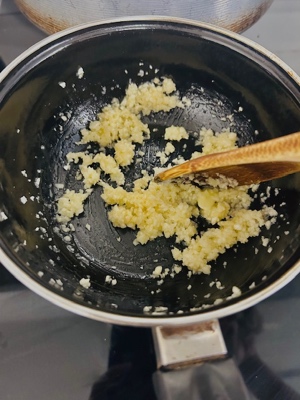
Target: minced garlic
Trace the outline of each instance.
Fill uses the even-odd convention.
[[[183,139],[188,139],[189,136],[185,128],[184,127],[172,126],[167,128],[166,128],[164,137],[166,140],[170,140],[179,141]]]
[[[156,79],[138,86],[132,83],[127,88],[125,97],[121,101],[114,99],[110,105],[105,106],[94,121],[90,122],[88,129],[83,129],[81,144],[95,142],[100,146],[97,154],[87,152],[69,153],[67,157],[69,162],[78,163],[81,178],[84,184],[84,191],[78,192],[67,190],[57,203],[58,209],[57,221],[61,223],[66,223],[83,212],[83,203],[92,191],[91,187],[99,183],[103,189],[102,198],[109,207],[108,218],[116,228],[130,228],[137,231],[134,245],[144,244],[161,236],[175,238],[175,246],[171,250],[174,260],[178,261],[195,273],[210,274],[210,263],[229,248],[238,243],[246,243],[250,237],[258,236],[261,228],[266,222],[270,223],[271,210],[266,208],[261,210],[249,210],[252,200],[248,187],[223,187],[199,188],[191,182],[169,181],[158,183],[153,180],[154,175],[142,170],[142,176],[133,182],[132,189],[125,188],[125,167],[134,164],[136,143],[142,144],[151,134],[148,125],[142,121],[142,116],[148,115],[152,112],[169,111],[176,107],[184,107],[187,102],[182,102],[176,92],[176,87],[173,81],[167,78],[162,80]],[[201,152],[193,152],[193,157],[236,148],[237,134],[228,130],[216,133],[209,129],[202,128],[196,144],[203,146]],[[164,139],[170,141],[179,141],[190,136],[184,127],[172,126],[165,129]],[[165,150],[156,153],[162,167],[168,164],[170,155],[176,150],[172,142],[167,142]],[[199,233],[199,227],[196,221],[199,216],[205,218],[212,226],[203,233]],[[154,276],[161,276],[162,267],[158,265],[154,271]],[[108,175],[113,184],[108,183],[101,178]],[[183,157],[178,157],[172,164],[183,162]],[[138,150],[137,157],[143,157],[144,153]],[[218,186],[216,182],[212,182],[212,186]]]
[[[58,208],[57,221],[64,224],[70,221],[74,216],[79,216],[84,210],[83,203],[89,195],[91,193],[89,192],[84,193],[83,191],[77,192],[67,189],[63,196],[59,198],[57,206]]]

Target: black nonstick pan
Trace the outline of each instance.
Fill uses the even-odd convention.
[[[114,323],[150,326],[192,323],[230,314],[250,306],[276,291],[299,272],[300,178],[298,174],[260,185],[252,207],[261,207],[262,197],[268,206],[274,206],[278,213],[277,221],[268,229],[263,227],[261,235],[228,250],[212,263],[211,274],[190,275],[185,267],[173,277],[167,276],[161,285],[151,276],[155,267],[172,268],[174,261],[170,253],[175,239],[160,238],[145,245],[132,245],[136,234],[131,229],[114,229],[107,217],[107,208],[101,198],[102,187],[95,188],[85,205],[85,212],[72,221],[75,230],[63,233],[55,218],[57,200],[61,193],[61,187],[79,189],[82,184],[76,180],[76,168],[65,169],[67,152],[79,150],[80,129],[87,127],[101,109],[115,97],[121,99],[129,82],[140,84],[156,77],[171,77],[181,95],[192,101],[185,109],[175,109],[167,113],[151,114],[143,119],[155,133],[141,148],[145,153],[140,169],[127,168],[128,183],[140,174],[142,169],[153,169],[157,164],[156,151],[165,147],[162,131],[167,125],[182,125],[191,133],[204,127],[219,131],[229,127],[237,133],[240,146],[299,131],[300,122],[300,80],[286,65],[265,49],[229,31],[192,21],[163,18],[137,18],[87,24],[51,36],[28,50],[7,67],[0,75],[0,260],[25,285],[56,304],[85,316]],[[177,146],[176,156],[184,151],[186,158],[194,151],[195,141],[192,134],[185,148]],[[82,278],[91,280],[87,289],[79,283]],[[206,230],[205,222],[199,219],[199,230]],[[262,245],[262,237],[268,240],[269,246]],[[79,67],[85,73],[79,78]],[[116,284],[112,285],[107,276],[111,277]]]

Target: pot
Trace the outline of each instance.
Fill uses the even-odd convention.
[[[48,0],[44,1],[34,0],[16,0],[16,4],[26,17],[38,27],[47,33],[54,33],[60,30],[79,24],[97,20],[104,20],[110,18],[144,15],[155,15],[179,17],[192,19],[210,23],[238,32],[244,31],[255,23],[267,10],[271,5],[274,0],[214,0],[210,1],[202,0],[190,0],[187,2],[150,0],[152,1],[120,0],[90,0],[84,2],[80,0],[64,1],[66,0]]]
[[[218,354],[227,353],[219,333],[218,319],[245,309],[268,297],[293,279],[299,273],[300,175],[296,174],[260,186],[257,195],[268,193],[267,203],[278,211],[277,222],[243,245],[228,250],[212,264],[211,274],[189,275],[185,268],[173,278],[167,277],[160,287],[151,274],[157,265],[172,268],[173,262],[169,249],[175,242],[164,237],[145,245],[133,246],[134,232],[115,228],[109,223],[106,209],[101,198],[101,187],[97,187],[89,198],[84,214],[73,220],[74,231],[67,232],[68,239],[58,228],[56,218],[56,202],[61,183],[70,188],[77,186],[74,171],[65,170],[66,154],[75,149],[80,137],[80,129],[86,127],[104,105],[122,96],[130,80],[139,84],[154,78],[155,74],[172,77],[180,93],[193,101],[183,112],[160,113],[154,118],[157,127],[175,124],[184,125],[188,131],[196,131],[205,126],[217,131],[227,128],[232,120],[223,116],[233,115],[234,129],[237,133],[240,145],[272,138],[299,130],[300,120],[300,79],[288,66],[264,48],[232,32],[207,24],[182,19],[137,17],[84,24],[50,36],[32,47],[11,63],[0,75],[0,259],[4,266],[25,285],[48,300],[75,313],[98,320],[115,324],[153,327],[163,365],[169,364],[170,354],[162,354],[165,340],[178,340],[178,332],[175,327],[180,328],[180,338],[189,336],[190,331],[197,342],[203,331],[208,341],[218,342]],[[158,137],[153,148],[149,147],[144,160],[146,166],[150,163],[157,148],[165,145]],[[82,285],[82,279],[88,279],[91,285]],[[117,284],[113,285],[107,276],[111,276]]]

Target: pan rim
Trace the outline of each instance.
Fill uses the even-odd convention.
[[[23,284],[28,288],[37,294],[56,305],[66,310],[85,317],[99,321],[113,324],[149,327],[160,326],[176,326],[193,324],[216,318],[221,318],[239,312],[256,304],[270,296],[282,288],[296,277],[300,271],[300,259],[287,271],[277,279],[266,287],[244,299],[218,309],[190,315],[159,316],[153,317],[147,315],[141,316],[129,316],[100,310],[82,305],[64,297],[48,289],[22,270],[17,265],[1,247],[0,249],[0,259],[5,268]],[[73,33],[79,32],[87,28],[98,27],[114,24],[135,22],[148,23],[154,22],[171,23],[205,29],[221,34],[251,48],[273,62],[285,72],[289,75],[290,79],[300,86],[300,77],[283,61],[279,57],[255,42],[236,33],[220,27],[209,24],[182,18],[159,16],[137,16],[133,17],[115,18],[81,24],[64,30],[49,36],[35,44],[21,54],[8,65],[0,74],[0,83],[21,63],[34,53],[55,41]]]
[[[280,277],[263,289],[252,295],[242,300],[230,305],[215,310],[189,315],[176,315],[149,317],[148,315],[140,316],[130,316],[108,312],[84,306],[60,295],[40,284],[17,266],[0,247],[0,257],[1,261],[7,270],[17,279],[29,289],[54,304],[66,310],[81,316],[101,322],[119,325],[130,326],[148,327],[167,326],[173,326],[191,325],[209,320],[218,319],[240,312],[262,301],[278,291],[294,279],[300,273],[300,259],[287,271]]]
[[[0,72],[0,82],[16,67],[29,56],[40,49],[53,42],[70,34],[75,33],[88,28],[113,24],[136,22],[140,21],[145,23],[158,22],[174,23],[180,25],[188,25],[192,27],[196,27],[213,31],[213,32],[221,34],[249,47],[265,56],[271,60],[284,70],[299,86],[300,84],[300,76],[287,64],[276,55],[259,44],[252,40],[245,37],[240,34],[218,26],[208,23],[200,22],[195,20],[177,17],[159,16],[153,16],[141,15],[141,16],[114,18],[103,20],[84,23],[71,27],[50,35],[31,46],[12,61]]]

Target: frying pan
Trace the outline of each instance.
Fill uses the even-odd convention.
[[[193,324],[231,314],[251,306],[275,292],[299,273],[300,178],[298,174],[260,185],[252,207],[262,207],[262,197],[267,197],[265,203],[278,211],[277,222],[269,229],[263,228],[260,236],[228,250],[212,263],[211,275],[190,275],[185,267],[174,277],[167,276],[161,286],[151,275],[157,264],[169,269],[174,264],[170,253],[175,239],[160,238],[145,245],[132,245],[136,234],[128,229],[115,229],[107,219],[107,209],[101,198],[101,187],[96,187],[87,201],[84,213],[73,220],[74,231],[62,233],[56,221],[56,201],[62,193],[59,184],[63,183],[65,188],[81,189],[82,183],[76,180],[76,165],[66,172],[66,153],[84,149],[76,144],[80,139],[80,129],[87,127],[104,105],[109,104],[114,97],[121,99],[129,82],[141,83],[162,76],[172,77],[181,95],[191,100],[191,105],[183,109],[152,115],[144,119],[152,129],[157,127],[157,134],[144,145],[145,154],[141,168],[152,168],[157,165],[156,151],[165,147],[161,134],[164,128],[173,124],[184,126],[190,134],[204,127],[219,131],[230,126],[237,133],[239,146],[298,131],[300,124],[300,80],[294,72],[275,56],[258,45],[234,33],[207,24],[166,17],[138,17],[83,24],[51,36],[32,47],[8,66],[0,76],[0,260],[8,270],[32,290],[56,304],[81,315],[106,322],[143,326],[173,326]],[[140,174],[140,170],[129,168],[125,175],[130,182]],[[186,158],[191,154],[195,145],[191,135],[185,154]],[[79,283],[82,278],[90,278],[91,286],[87,289]],[[116,286],[106,282],[107,275],[117,280]],[[204,221],[199,220],[199,230],[208,228]],[[240,296],[231,296],[235,287],[240,290]],[[81,66],[85,74],[79,79],[77,72]],[[262,246],[262,237],[267,238],[270,245]],[[178,145],[177,156],[184,150]]]

